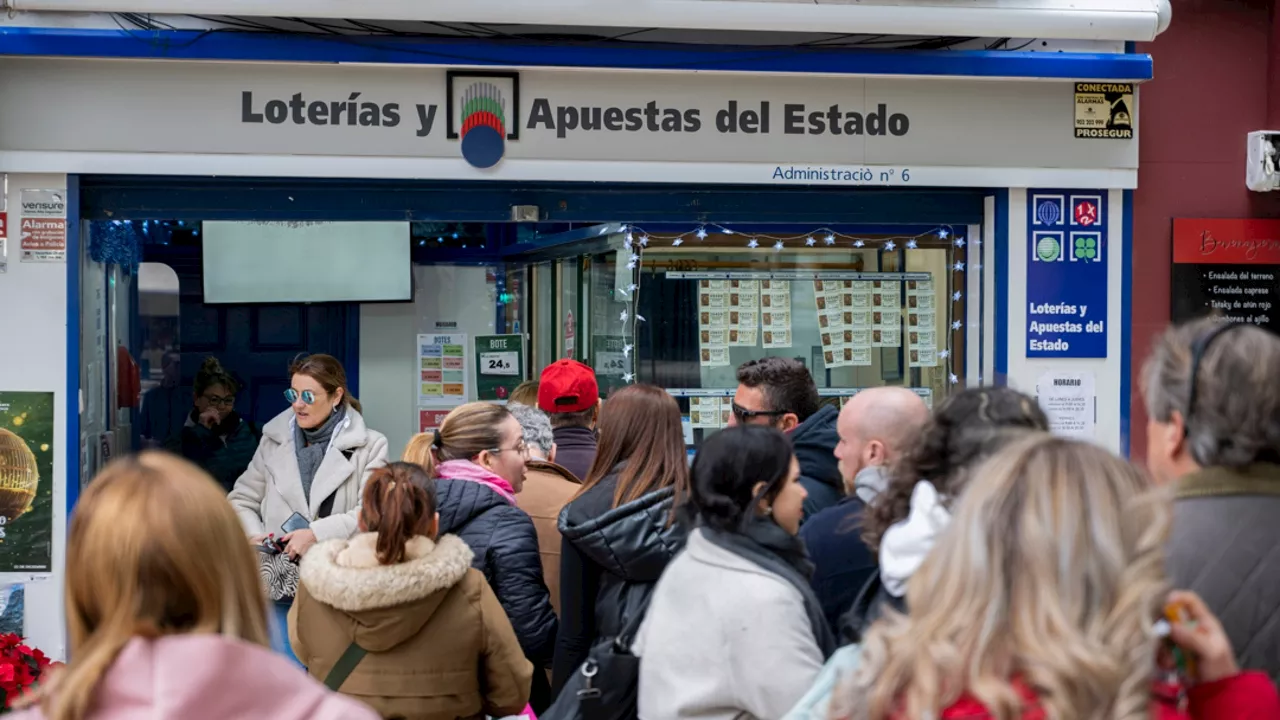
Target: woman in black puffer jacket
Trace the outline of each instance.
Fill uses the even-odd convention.
[[[550,668],[554,652],[557,622],[543,574],[535,527],[529,516],[515,505],[515,495],[522,490],[527,454],[521,426],[504,407],[486,403],[469,403],[450,412],[436,433],[418,435],[410,441],[403,459],[420,465],[437,479],[439,534],[457,534],[474,552],[472,566],[483,573],[510,620],[525,656],[535,667],[529,704],[537,714],[546,709],[552,699],[545,669]]]
[[[688,467],[679,408],[674,399],[660,388],[636,384],[613,394],[602,407],[599,425],[599,444],[596,458],[582,488],[558,518],[563,541],[561,551],[561,623],[555,651],[553,683],[557,692],[586,659],[589,649],[602,638],[615,637],[645,602],[669,561],[683,547],[684,529],[674,524],[674,509],[688,494]]]

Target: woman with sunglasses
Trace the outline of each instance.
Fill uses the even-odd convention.
[[[515,497],[523,488],[528,451],[521,426],[505,407],[476,401],[451,410],[435,432],[416,435],[409,443],[402,460],[420,465],[431,477],[437,478],[439,533],[457,535],[473,550],[472,566],[486,577],[511,622],[526,658],[535,668],[529,702],[536,715],[550,704],[550,686],[544,670],[550,668],[558,624],[543,575],[536,530],[531,518],[515,504]]]
[[[189,412],[180,433],[176,434],[166,442],[166,449],[195,463],[211,475],[229,492],[246,469],[258,446],[261,434],[255,425],[239,415],[234,409],[239,383],[214,357],[208,357],[195,376],[193,407]]]
[[[290,369],[290,387],[283,393],[291,406],[264,426],[262,438],[251,462],[228,496],[253,544],[260,545],[271,538],[295,561],[319,541],[349,538],[356,535],[362,490],[371,472],[387,464],[387,439],[366,426],[359,401],[349,393],[345,371],[339,361],[330,355],[318,354],[298,359]],[[284,629],[292,597],[276,602],[277,629]],[[289,655],[287,637],[277,636],[273,646]]]

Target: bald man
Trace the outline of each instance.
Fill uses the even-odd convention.
[[[888,469],[912,444],[930,415],[920,396],[904,388],[887,387],[863,390],[846,403],[837,420],[838,441],[835,452],[847,497],[840,503],[810,517],[801,528],[800,534],[816,567],[811,583],[833,630],[876,567],[876,557],[860,540],[862,511],[888,484]]]

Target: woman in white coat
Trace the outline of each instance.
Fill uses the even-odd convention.
[[[290,368],[291,386],[284,394],[291,406],[264,426],[261,441],[249,466],[228,496],[253,544],[260,544],[268,538],[278,538],[291,558],[298,559],[319,541],[350,538],[356,534],[361,494],[370,472],[387,464],[387,442],[385,436],[366,427],[358,402],[348,391],[346,374],[340,362],[330,355],[318,354],[301,358]],[[276,603],[273,647],[292,657],[284,630],[291,598]]]
[[[770,720],[782,717],[807,691],[836,645],[808,578],[812,571],[798,534],[806,492],[797,481],[800,471],[789,441],[781,432],[766,426],[746,425],[725,429],[704,443],[692,464],[690,500],[683,510],[694,527],[683,551],[672,560],[656,586],[633,649],[640,658],[638,709],[640,720]]]

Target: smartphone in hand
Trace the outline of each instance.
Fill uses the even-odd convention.
[[[306,517],[296,511],[285,521],[281,527],[284,534],[288,534],[299,530],[309,528],[309,522]]]

